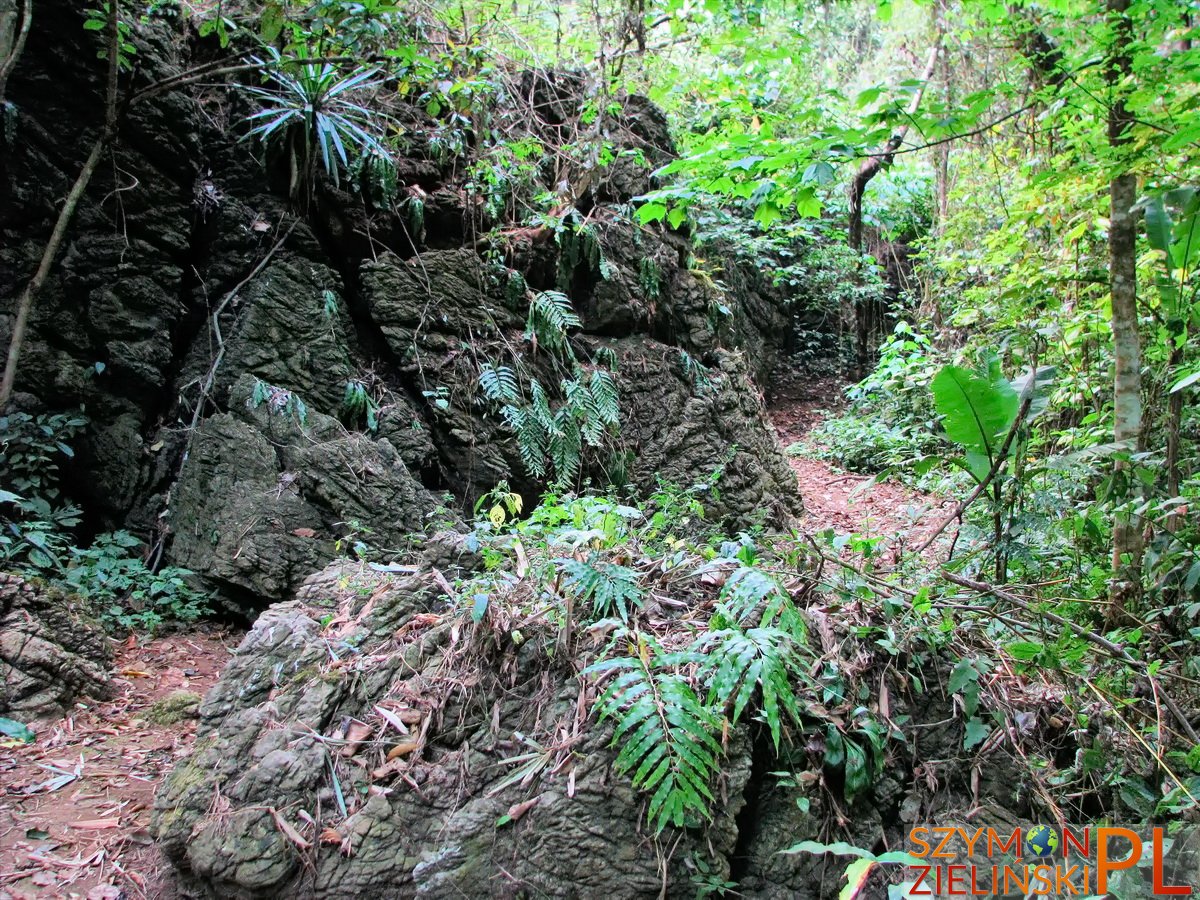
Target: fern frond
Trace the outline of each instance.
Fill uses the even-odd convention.
[[[648,652],[630,657],[603,661],[584,671],[593,675],[613,671],[620,673],[595,702],[601,720],[612,718],[616,723],[613,743],[623,744],[614,765],[622,774],[630,774],[634,787],[651,794],[648,805],[648,818],[659,832],[669,823],[682,828],[689,816],[709,819],[708,807],[714,798],[708,784],[717,769],[721,748],[714,736],[720,725],[718,717],[704,704],[684,678],[675,673],[654,670],[652,644],[643,641]]]
[[[592,603],[594,615],[597,619],[611,616],[615,613],[623,622],[628,622],[630,607],[640,609],[644,601],[643,592],[637,582],[637,573],[632,569],[617,564],[599,561],[594,554],[586,561],[572,559],[559,561],[568,585],[579,598]]]
[[[565,337],[569,329],[581,326],[582,322],[574,310],[570,300],[565,294],[559,291],[543,291],[534,295],[531,301],[526,326],[526,335],[552,351],[561,350],[570,351]]]
[[[519,402],[520,398],[516,376],[513,370],[506,366],[496,366],[490,363],[485,363],[481,369],[479,379],[480,388],[489,401],[507,404],[513,404]]]
[[[549,453],[559,480],[572,481],[577,475],[582,464],[582,452],[583,438],[580,428],[569,407],[562,407],[554,417],[552,426],[549,432]]]
[[[800,723],[799,706],[793,683],[803,675],[799,662],[799,648],[791,634],[781,629],[763,627],[744,630],[732,628],[706,633],[691,648],[701,660],[699,673],[709,683],[707,702],[731,710],[730,721],[736,723],[750,702],[756,689],[761,690],[763,716],[769,727],[775,747],[778,752],[784,713],[795,725]]]
[[[593,408],[598,419],[606,425],[618,425],[620,413],[619,396],[615,381],[608,372],[597,369],[592,372],[590,380],[590,390],[593,403]]]

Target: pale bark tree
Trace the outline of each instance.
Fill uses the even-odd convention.
[[[1114,441],[1137,451],[1142,430],[1141,353],[1137,305],[1136,258],[1137,215],[1134,209],[1137,199],[1137,176],[1127,170],[1121,156],[1130,141],[1129,129],[1132,121],[1125,102],[1132,70],[1128,51],[1132,40],[1132,27],[1129,15],[1130,0],[1107,0],[1107,11],[1112,32],[1107,75],[1112,92],[1108,118],[1108,140],[1116,158],[1117,172],[1110,181],[1110,220],[1108,238],[1111,314],[1114,349]],[[1113,572],[1110,587],[1109,621],[1116,622],[1125,619],[1128,606],[1140,593],[1143,546],[1140,523],[1133,513],[1119,513],[1114,523],[1112,555]],[[1130,466],[1123,458],[1116,463],[1118,474]]]
[[[75,212],[101,160],[105,149],[115,136],[118,113],[117,98],[120,44],[119,21],[119,5],[117,0],[110,0],[108,28],[108,70],[104,125],[62,206],[50,238],[45,247],[37,270],[22,292],[18,300],[6,362],[0,385],[0,412],[7,407],[13,391],[20,356],[34,303],[53,265]]]
[[[8,79],[23,51],[32,21],[32,0],[24,0],[19,14],[16,0],[0,0],[0,107],[4,105]]]

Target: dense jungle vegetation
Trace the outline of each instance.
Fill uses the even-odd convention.
[[[376,265],[386,244],[416,269],[428,250],[472,249],[518,323],[462,335],[475,374],[467,396],[423,369],[403,401],[447,418],[463,407],[514,447],[514,456],[466,482],[424,480],[436,500],[401,544],[354,516],[341,521],[331,555],[389,570],[448,527],[459,532],[479,565],[437,577],[439,603],[478,643],[449,652],[538,644],[549,665],[576,658],[594,722],[613,727],[616,771],[636,788],[648,831],[695,828],[714,816],[733,732],[748,725],[771,760],[766,781],[823,823],[789,852],[849,855],[848,896],[907,860],[852,828],[857,806],[905,755],[919,699],[906,706],[889,694],[943,697],[955,729],[954,764],[977,774],[1002,754],[1019,769],[1018,816],[1057,822],[1194,822],[1200,813],[1200,411],[1200,4],[1191,0],[530,0],[431,2],[108,0],[81,13],[76,26],[104,83],[103,119],[59,195],[35,265],[6,276],[5,368],[0,390],[0,568],[83,600],[113,635],[187,627],[230,608],[228,584],[173,552],[169,533],[88,510],[74,454],[99,408],[63,408],[38,390],[43,350],[25,345],[46,285],[68,256],[81,202],[109,172],[124,120],[171,92],[193,91],[209,120],[254,158],[296,221],[318,219],[334,194],[399,224],[361,255]],[[662,266],[676,254],[707,300],[698,321],[721,349],[745,349],[744,273],[753,271],[777,300],[778,356],[735,389],[770,398],[782,383],[837,379],[843,398],[819,424],[786,451],[948,501],[926,526],[909,534],[813,531],[791,515],[718,516],[734,458],[646,490],[637,480],[637,452],[624,444],[630,326],[618,318],[583,337],[591,296],[627,262],[605,244],[616,228],[678,243],[634,256],[637,301],[653,313],[673,287]],[[207,298],[194,320],[214,336],[155,413],[183,467],[202,422],[236,406],[290,447],[334,425],[372,440],[396,433],[393,396],[404,393],[375,366],[329,372],[330,403],[259,372],[231,387],[222,369],[240,294],[298,227],[262,223],[269,249],[245,280]],[[21,145],[23,109],[6,98],[40,0],[0,3],[0,90],[6,146]],[[716,357],[653,327],[695,398],[731,389]],[[510,756],[500,792],[560,771],[570,754],[532,736]],[[332,281],[313,300],[313,333],[364,333],[361,313]],[[445,175],[470,215],[451,235],[411,158]],[[699,856],[688,857],[696,896],[738,896],[738,871]],[[190,67],[164,74],[145,61],[159,30],[194,48]],[[514,262],[514,246],[554,249],[536,275]],[[221,204],[218,176],[200,171],[195,204]],[[367,800],[344,796],[332,755],[328,764],[342,818]],[[302,852],[328,841],[290,825],[279,829]],[[432,289],[411,341],[444,314]],[[102,386],[118,360],[108,357],[77,377]],[[664,153],[644,132],[660,116],[675,150]],[[380,347],[401,327],[373,312]],[[13,740],[34,740],[22,721],[0,719]],[[499,831],[528,812],[516,803],[495,824]],[[419,746],[392,742],[387,767]]]

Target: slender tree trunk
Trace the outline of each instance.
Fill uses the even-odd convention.
[[[109,0],[108,61],[109,65],[104,126],[62,206],[50,238],[45,246],[38,268],[19,298],[4,370],[0,386],[0,412],[6,409],[11,399],[20,357],[33,305],[53,265],[78,206],[98,166],[104,151],[115,135],[117,116],[117,81],[119,66],[119,5],[117,0]]]
[[[1108,242],[1115,373],[1114,388],[1114,441],[1139,450],[1142,420],[1140,335],[1138,325],[1136,271],[1136,214],[1133,209],[1137,198],[1137,177],[1131,172],[1121,172],[1112,178],[1110,186],[1110,220]],[[1131,71],[1128,49],[1131,39],[1131,24],[1128,14],[1130,0],[1108,0],[1107,9],[1113,33],[1107,75],[1114,92],[1109,110],[1108,127],[1109,144],[1116,151],[1118,171],[1125,166],[1118,156],[1129,141],[1130,117],[1125,106],[1124,95],[1128,88],[1125,82]],[[1125,619],[1128,606],[1137,600],[1140,592],[1143,545],[1140,523],[1131,513],[1120,513],[1114,523],[1112,556],[1113,566],[1108,617],[1111,623]],[[1128,468],[1128,462],[1118,461],[1117,472]]]
[[[848,238],[850,246],[856,251],[862,252],[862,203],[867,185],[875,176],[893,163],[896,152],[900,147],[910,129],[907,122],[898,127],[881,150],[862,161],[849,186],[849,211]],[[865,377],[869,361],[871,337],[875,312],[873,303],[858,302],[855,307],[856,355],[857,378]],[[932,47],[918,88],[907,109],[908,118],[914,116],[919,108],[926,86],[933,76],[940,52],[941,36],[939,32]]]
[[[5,103],[7,81],[14,67],[22,54],[32,21],[32,0],[24,0],[18,21],[16,0],[0,0],[0,107]]]

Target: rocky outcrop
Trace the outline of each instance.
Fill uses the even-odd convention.
[[[336,536],[367,537],[378,547],[401,548],[412,534],[421,532],[438,504],[410,472],[398,452],[388,440],[346,430],[335,418],[297,406],[292,394],[278,390],[255,400],[256,379],[246,374],[230,392],[229,411],[207,418],[193,435],[173,497],[174,561],[242,595],[281,600],[297,587],[306,576],[337,555]]]
[[[735,758],[724,779],[730,803],[705,832],[683,835],[673,854],[646,831],[641,804],[627,783],[610,772],[607,729],[591,726],[580,681],[542,652],[538,634],[529,633],[527,643],[495,646],[485,628],[474,629],[436,598],[441,591],[429,573],[394,577],[339,564],[308,580],[296,599],[264,612],[203,704],[196,751],[172,773],[156,800],[153,829],[170,857],[212,896],[396,897],[657,896],[665,882],[674,885],[671,896],[692,896],[685,864],[693,854],[728,856],[735,850],[735,820],[749,767]]]
[[[105,697],[108,693],[108,669],[112,655],[106,633],[77,599],[58,591],[34,584],[12,574],[0,573],[0,715],[30,718],[57,716],[70,706],[77,696]]]
[[[650,187],[650,171],[674,152],[662,114],[636,96],[604,127],[630,152],[578,185],[576,203],[557,227],[506,227],[455,182],[455,172],[417,150],[397,167],[426,197],[423,230],[407,229],[403,212],[323,185],[304,215],[296,215],[235,130],[201,111],[207,97],[180,90],[137,105],[123,121],[112,161],[88,192],[38,304],[18,381],[20,403],[29,409],[85,407],[92,424],[67,478],[71,494],[100,528],[125,527],[166,544],[165,561],[190,568],[232,600],[257,607],[284,597],[310,572],[331,560],[336,542],[355,528],[393,546],[407,530],[420,530],[445,493],[464,506],[505,479],[531,498],[545,486],[525,471],[511,433],[479,394],[478,375],[486,362],[509,364],[555,391],[566,370],[533,348],[523,333],[533,292],[564,289],[584,324],[570,340],[587,366],[604,347],[616,351],[622,398],[621,440],[590,456],[583,474],[599,484],[618,478],[648,490],[661,478],[692,486],[723,477],[709,511],[736,528],[758,521],[781,523],[799,508],[795,490],[764,418],[751,377],[770,365],[769,336],[780,331],[760,306],[743,313],[739,298],[689,266],[690,241],[684,233],[636,227],[614,207]],[[0,165],[0,297],[16,297],[56,213],[52,199],[69,183],[98,124],[98,61],[74,5],[46,0],[9,88],[17,125]],[[194,53],[178,20],[153,19],[135,33],[140,62],[132,87],[183,69]],[[542,141],[563,140],[584,99],[582,76],[566,74],[530,81]],[[307,413],[308,434],[245,407],[254,390],[295,398]],[[370,397],[371,418],[345,404],[348,389]],[[238,91],[217,92],[222,103],[244,110]],[[392,112],[418,124],[425,113],[404,108]],[[520,118],[500,108],[498,122]]]

